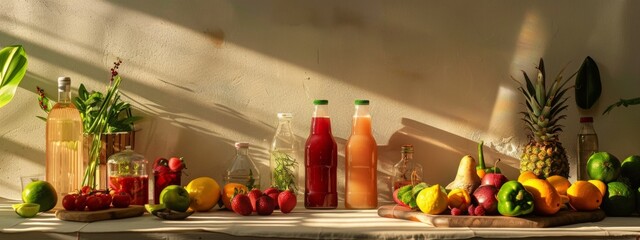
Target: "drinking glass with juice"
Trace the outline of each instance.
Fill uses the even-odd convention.
[[[305,145],[305,207],[309,209],[333,209],[337,207],[338,198],[337,193],[337,145],[332,135],[331,130],[330,118],[328,112],[328,100],[314,100],[315,110],[312,118],[310,134]]]
[[[369,100],[355,100],[355,106],[356,110],[353,119],[353,127],[352,133],[347,142],[345,152],[345,207],[352,209],[365,209],[376,208],[378,203],[377,198],[377,144],[372,134],[371,123],[371,117],[369,111]]]

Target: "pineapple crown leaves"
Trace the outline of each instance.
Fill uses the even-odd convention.
[[[536,142],[555,141],[564,126],[558,125],[558,121],[567,117],[559,114],[569,107],[565,104],[569,97],[563,97],[569,88],[565,86],[577,73],[573,73],[569,78],[564,79],[562,75],[566,66],[559,72],[548,89],[546,85],[546,74],[542,57],[536,69],[538,70],[535,82],[522,70],[524,78],[524,84],[512,77],[514,81],[518,82],[519,86],[517,89],[522,93],[525,98],[526,111],[521,112],[523,115],[522,119],[525,123],[527,128],[530,132],[529,137],[534,139]]]

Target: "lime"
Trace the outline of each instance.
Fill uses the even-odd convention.
[[[439,184],[435,184],[420,191],[416,199],[416,203],[421,211],[427,214],[439,214],[443,212],[447,209],[448,205],[448,200],[446,192],[441,188]]]
[[[39,204],[31,203],[23,203],[19,204],[13,204],[12,206],[16,213],[20,216],[24,218],[29,218],[33,217],[39,212],[40,206]]]
[[[149,213],[153,214],[154,211],[161,211],[167,208],[166,207],[164,204],[144,204],[145,208]]]
[[[586,170],[588,175],[590,179],[603,181],[604,183],[608,183],[613,181],[617,179],[620,173],[621,164],[619,160],[613,155],[609,153],[605,152],[596,152],[590,156],[587,162]]]
[[[57,193],[53,186],[49,183],[45,181],[33,181],[25,186],[24,190],[22,192],[22,198],[23,202],[28,203],[35,203],[40,205],[40,211],[45,212],[51,210],[56,205],[57,201]]]
[[[603,201],[602,208],[608,216],[628,216],[632,214],[636,209],[636,204],[635,193],[627,184],[620,182],[611,182],[607,184],[607,193]]]
[[[635,188],[640,186],[640,174],[640,156],[635,155],[627,157],[623,162],[622,161],[620,175],[629,179],[632,185],[631,186]]]

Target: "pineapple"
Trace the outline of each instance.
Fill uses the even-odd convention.
[[[520,172],[531,171],[540,178],[545,178],[554,175],[559,175],[567,178],[569,174],[569,165],[566,152],[559,140],[558,136],[561,131],[563,126],[557,124],[559,120],[566,118],[566,115],[559,114],[567,108],[566,102],[569,97],[563,98],[568,89],[566,85],[569,80],[575,76],[575,73],[565,80],[561,76],[563,69],[557,76],[548,90],[545,83],[546,81],[543,59],[541,58],[537,68],[538,72],[536,81],[532,82],[524,70],[523,73],[526,85],[516,80],[520,85],[518,88],[523,94],[526,100],[526,107],[527,111],[521,112],[528,132],[529,143],[523,146],[523,152],[521,157]]]

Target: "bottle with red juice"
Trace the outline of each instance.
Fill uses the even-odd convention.
[[[305,145],[305,208],[310,209],[335,209],[338,203],[337,188],[337,144],[331,132],[331,127],[330,118],[328,112],[328,100],[314,100],[315,110],[312,117],[310,134]]]

